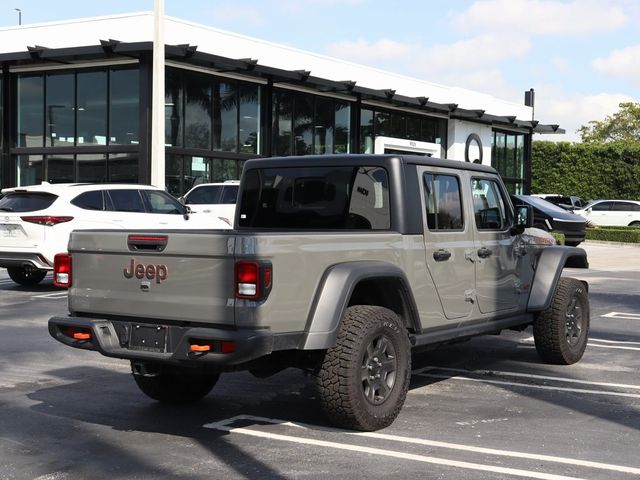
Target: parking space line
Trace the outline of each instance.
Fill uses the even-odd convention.
[[[526,459],[603,470],[640,475],[640,468],[555,456],[481,447],[417,438],[373,432],[357,432],[347,431],[335,428],[318,426],[284,420],[246,415],[241,415],[224,420],[204,425],[204,428],[216,429],[234,433],[251,434],[258,431],[244,427],[234,428],[232,424],[239,421],[254,421],[258,423],[266,423],[291,427],[318,432],[336,433],[356,437],[364,437],[401,443],[417,445],[505,457]],[[525,476],[529,476],[533,478],[569,478],[550,474],[545,474],[538,472],[529,472],[518,469],[508,469],[520,472],[527,472]],[[450,461],[434,457],[417,456],[422,458],[435,459],[440,462],[428,462],[455,466]],[[266,438],[279,439],[283,435],[264,432],[259,432],[261,437]],[[361,451],[368,453],[379,453],[362,450],[370,447],[359,447],[348,444],[346,449]],[[496,467],[466,462],[461,462],[468,465],[479,465],[483,467],[489,467],[492,471],[497,473]],[[302,437],[284,435],[286,441],[297,441]],[[324,442],[342,446],[346,444],[316,440],[310,440],[314,442]],[[409,453],[409,457],[389,456],[417,460]],[[383,452],[402,453],[392,450],[383,450]],[[544,475],[536,477],[531,474]],[[428,461],[421,459],[416,459],[420,461]],[[315,443],[308,444],[320,445]]]
[[[65,298],[69,295],[68,294],[65,290],[64,292],[56,292],[45,294],[35,295],[31,296],[31,298],[44,299],[54,299]]]
[[[580,393],[610,396],[615,396],[640,399],[640,394],[635,394],[618,392],[582,389],[566,387],[559,387],[511,382],[499,380],[493,380],[461,376],[455,376],[426,373],[421,373],[420,376],[435,378],[456,380],[461,381],[467,381],[508,386],[516,386],[525,388],[545,390],[570,392],[575,393]]]
[[[640,351],[640,347],[617,346],[611,345],[602,345],[595,343],[590,343],[592,342],[588,343],[589,347],[603,348],[614,349],[627,350]]]
[[[640,385],[623,384],[619,383],[601,382],[582,380],[572,378],[551,376],[516,372],[512,372],[488,370],[470,370],[433,366],[428,366],[411,372],[414,374],[421,374],[427,371],[432,370],[451,371],[451,372],[492,376],[500,376],[537,379],[542,380],[547,380],[565,383],[573,383],[587,385],[600,386],[629,389],[636,389],[640,390]]]
[[[640,342],[634,341],[629,341],[613,340],[590,338],[589,340],[603,343],[618,344],[627,344],[640,345]]]
[[[577,478],[560,475],[543,473],[534,471],[452,460],[422,455],[413,454],[383,449],[309,438],[267,432],[241,427],[233,427],[228,424],[233,421],[252,418],[240,416],[227,421],[205,424],[204,428],[214,429],[239,434],[272,440],[278,440],[286,442],[330,448],[335,449],[376,455],[400,459],[480,471],[490,472],[529,478],[534,478],[548,480],[573,480]]]
[[[601,316],[601,317],[606,318],[621,319],[636,320],[640,320],[640,314],[631,313],[617,312],[610,312],[610,313],[602,315]]]

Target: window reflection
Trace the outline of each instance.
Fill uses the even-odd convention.
[[[77,102],[76,106],[77,120],[77,141],[78,145],[107,145],[107,71],[97,71],[95,72],[82,72],[77,74]]]
[[[17,82],[17,87],[18,93],[17,98],[18,102],[17,106],[18,118],[18,134],[17,143],[19,147],[43,147],[43,135],[44,113],[43,107],[44,101],[44,80],[42,75],[36,76],[19,76]]]
[[[228,82],[215,82],[213,90],[213,137],[214,149],[233,152],[237,151],[238,127],[237,110],[238,106],[237,93],[237,84]]]
[[[211,149],[211,114],[212,102],[210,77],[206,75],[189,72],[185,77],[185,147],[192,148]]]
[[[46,120],[46,137],[45,146],[73,146],[75,142],[75,102],[74,98],[75,86],[75,77],[73,73],[67,73],[65,74],[48,74],[46,77],[46,106],[45,110]]]
[[[42,155],[21,155],[17,157],[17,186],[27,186],[41,183],[43,179],[43,159]]]
[[[240,107],[239,116],[240,120],[239,129],[239,138],[240,152],[243,153],[255,154],[259,153],[260,131],[260,87],[256,85],[247,85],[240,85],[239,95],[240,97]]]
[[[138,133],[140,96],[138,82],[138,78],[139,74],[137,69],[128,69],[124,70],[111,70],[110,75],[110,93],[109,142],[112,145],[129,145],[138,143]]]
[[[74,155],[46,155],[46,180],[50,183],[74,183]]]
[[[78,154],[76,160],[76,182],[103,183],[107,181],[107,154]]]
[[[109,154],[108,159],[108,181],[116,183],[138,183],[138,154]]]
[[[167,69],[165,83],[165,144],[168,146],[182,146],[183,106],[183,90],[181,86],[181,71],[174,69]]]

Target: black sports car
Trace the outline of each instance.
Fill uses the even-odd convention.
[[[513,205],[529,205],[533,208],[534,218],[533,226],[548,231],[565,234],[565,244],[571,246],[576,246],[585,240],[586,232],[586,219],[578,215],[564,209],[539,197],[524,195],[511,195]]]

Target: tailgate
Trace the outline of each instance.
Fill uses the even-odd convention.
[[[0,247],[10,247],[31,248],[39,246],[45,239],[46,226],[35,223],[22,221],[20,214],[0,212]]]
[[[72,285],[69,292],[69,308],[71,312],[99,315],[193,322],[234,326],[234,265],[233,252],[234,236],[216,231],[145,232],[119,231],[74,231],[71,236],[69,251],[72,257]],[[164,244],[156,248],[153,240],[157,237],[166,238]]]

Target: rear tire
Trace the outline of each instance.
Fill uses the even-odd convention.
[[[575,363],[581,359],[587,346],[590,318],[589,301],[585,286],[578,280],[571,278],[560,278],[549,309],[541,313],[535,321],[533,330],[536,349],[540,357],[548,363],[566,365]]]
[[[14,282],[24,286],[31,286],[35,285],[39,283],[45,278],[47,271],[33,268],[19,267],[8,267],[7,270],[9,276]]]
[[[328,420],[335,426],[366,431],[378,430],[391,424],[398,415],[405,401],[411,374],[411,348],[406,328],[395,313],[383,307],[362,305],[357,305],[348,308],[343,316],[335,347],[328,349],[318,372],[317,383],[321,405]]]
[[[132,363],[132,374],[137,385],[142,392],[149,397],[162,403],[173,404],[183,404],[195,402],[202,399],[210,392],[217,382],[219,378],[219,374],[209,374],[205,375],[193,373],[187,369],[180,369],[178,368],[169,370],[161,369],[156,373],[143,375],[137,372]]]

